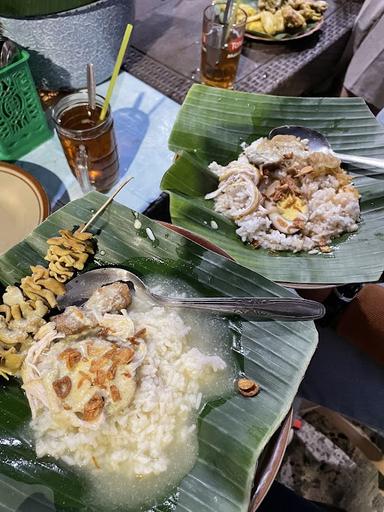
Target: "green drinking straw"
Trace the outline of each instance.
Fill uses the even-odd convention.
[[[99,120],[103,121],[105,118],[114,88],[123,60],[129,41],[132,32],[133,26],[129,23],[126,28],[122,42],[120,47],[115,65],[113,71],[110,83],[107,92],[105,100],[101,110]]]

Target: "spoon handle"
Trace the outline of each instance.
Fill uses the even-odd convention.
[[[366,165],[384,169],[384,159],[359,156],[334,152],[334,156],[347,163]]]
[[[259,320],[279,319],[288,320],[314,320],[323,317],[325,313],[325,309],[322,304],[311,300],[291,298],[271,298],[237,297],[201,298],[172,298],[155,295],[156,300],[170,306],[212,311],[219,313],[241,315]]]

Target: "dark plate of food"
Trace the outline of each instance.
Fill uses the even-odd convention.
[[[307,37],[316,32],[319,31],[324,21],[324,14],[328,6],[327,2],[320,0],[243,0],[239,6],[247,13],[246,37],[253,40],[267,42],[288,42],[298,40]]]

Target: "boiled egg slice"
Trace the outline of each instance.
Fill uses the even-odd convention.
[[[299,221],[306,222],[308,218],[308,207],[306,202],[302,199],[292,194],[289,194],[280,200],[275,204],[269,201],[265,201],[265,206],[270,211],[268,215],[274,227],[284,234],[294,234],[300,230],[298,223]]]

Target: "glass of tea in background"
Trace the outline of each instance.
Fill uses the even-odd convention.
[[[202,36],[201,69],[201,82],[207,85],[224,88],[233,88],[241,52],[245,31],[247,16],[245,12],[239,7],[233,20],[228,20],[228,24],[224,24],[224,15],[226,3],[219,2],[209,6],[204,11]]]
[[[57,103],[53,110],[53,117],[59,138],[69,165],[73,173],[79,181],[84,192],[92,187],[101,192],[108,192],[117,181],[119,176],[119,164],[116,140],[113,127],[113,118],[109,107],[104,121],[100,121],[99,117],[104,101],[103,97],[96,95],[96,108],[92,110],[88,102],[88,94],[84,92],[67,95]]]

